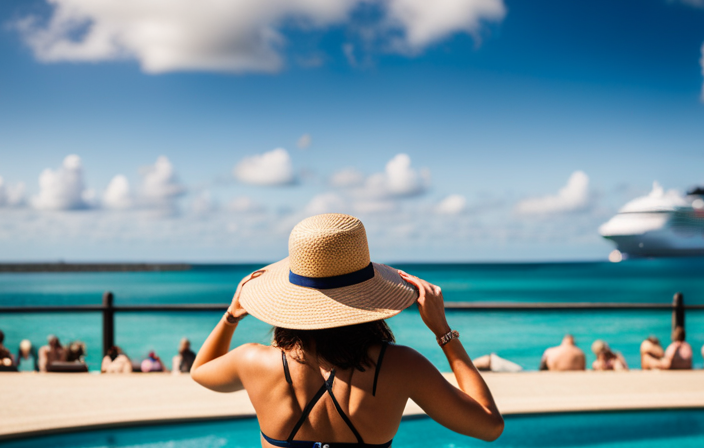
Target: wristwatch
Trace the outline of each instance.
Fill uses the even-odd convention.
[[[438,344],[442,347],[452,340],[452,339],[459,338],[460,336],[459,332],[456,330],[451,330],[451,331],[442,336],[438,338],[437,339]]]

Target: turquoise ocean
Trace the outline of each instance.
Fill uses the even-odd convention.
[[[598,302],[671,303],[674,292],[683,292],[686,304],[704,304],[704,258],[699,258],[629,260],[624,262],[450,264],[392,264],[397,267],[441,286],[446,301],[477,302]],[[521,365],[528,370],[536,370],[544,348],[558,344],[565,333],[574,334],[578,345],[586,352],[589,364],[595,359],[588,348],[596,338],[605,339],[614,350],[622,352],[631,367],[639,368],[639,343],[648,336],[655,335],[666,345],[669,341],[671,314],[665,310],[599,311],[484,311],[448,310],[450,326],[460,331],[462,340],[472,358],[494,352]],[[186,303],[229,304],[239,279],[262,265],[194,265],[191,270],[162,272],[38,273],[0,273],[0,306],[78,305],[99,304],[104,291],[113,291],[116,305],[139,304],[181,304]],[[127,312],[116,314],[116,342],[130,357],[141,359],[152,349],[169,365],[182,337],[190,338],[195,349],[201,345],[222,314],[212,312]],[[30,339],[35,346],[45,345],[48,334],[57,335],[64,344],[79,339],[88,345],[87,361],[91,370],[98,370],[101,358],[101,317],[99,313],[43,313],[39,314],[0,314],[0,328],[5,334],[5,345],[15,352],[21,339]],[[411,307],[389,321],[398,343],[414,347],[445,372],[449,368],[430,331],[425,328],[415,307]],[[701,348],[704,343],[704,311],[688,311],[686,318],[687,339],[695,350],[695,367],[702,368]],[[267,343],[271,340],[271,327],[248,316],[237,330],[232,345],[253,341]]]

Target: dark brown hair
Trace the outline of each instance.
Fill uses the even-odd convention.
[[[673,331],[671,336],[673,341],[684,341],[685,339],[685,332],[684,327],[680,326],[677,326]]]
[[[384,342],[395,342],[394,336],[384,319],[365,323],[327,329],[311,330],[300,330],[275,327],[274,332],[274,345],[285,351],[294,351],[299,350],[305,352],[314,347],[318,358],[338,368],[343,369],[354,368],[364,372],[364,367],[373,365],[373,361],[368,357],[368,350],[370,346]],[[296,357],[297,361],[304,362],[300,357]]]

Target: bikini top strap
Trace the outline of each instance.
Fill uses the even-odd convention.
[[[375,396],[377,385],[378,377],[380,369],[388,342],[384,341],[382,344],[376,366],[373,385],[373,391],[372,395]]]
[[[332,387],[335,375],[335,370],[333,369],[328,379],[325,383],[325,386],[329,394],[338,413],[344,421],[355,436],[359,444],[365,444],[361,436],[352,423],[348,416],[344,412],[335,397],[332,391]]]
[[[292,385],[292,380],[291,378],[287,360],[285,352],[282,350],[281,352],[282,356],[282,360],[283,366],[286,382],[290,385]]]
[[[305,407],[301,416],[286,441],[290,444],[293,440],[295,436],[313,408],[323,395],[327,389],[327,383],[322,386],[311,400]]]

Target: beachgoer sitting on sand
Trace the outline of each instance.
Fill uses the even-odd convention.
[[[608,370],[623,371],[628,370],[627,364],[623,356],[619,352],[614,353],[605,341],[601,340],[596,340],[591,347],[592,351],[598,358],[592,363],[592,369],[600,371]]]
[[[546,349],[542,357],[539,370],[561,371],[586,370],[586,360],[584,352],[575,345],[574,337],[568,334],[563,339],[560,345]]]
[[[0,360],[6,359],[10,359],[12,362],[12,357],[11,353],[4,345],[4,341],[5,335],[3,334],[5,333],[0,330]]]
[[[70,343],[66,352],[66,362],[75,362],[84,363],[84,359],[86,351],[85,343],[79,341],[75,341]]]
[[[397,431],[407,402],[410,398],[432,418],[454,431],[485,440],[495,440],[502,432],[504,424],[490,391],[465,351],[456,331],[452,331],[446,320],[442,293],[439,287],[388,266],[371,262],[364,227],[358,219],[341,213],[309,217],[294,228],[289,239],[289,257],[246,276],[239,284],[231,305],[202,346],[191,369],[191,377],[206,388],[220,392],[233,392],[245,388],[257,414],[263,447],[302,447],[323,446],[388,447]],[[408,347],[394,344],[394,336],[384,320],[397,314],[414,303],[418,304],[419,316],[435,336],[457,378],[458,388],[449,383],[433,364],[418,352]],[[230,350],[231,340],[239,322],[249,313],[274,327],[272,346],[250,343]]]
[[[38,371],[38,358],[35,350],[30,340],[25,339],[20,342],[16,362],[18,371],[30,372],[33,371]]]
[[[147,358],[142,361],[141,366],[141,372],[145,373],[156,372],[168,372],[168,370],[159,357],[153,350],[148,354]]]
[[[9,370],[14,370],[14,363],[13,358],[9,350],[3,345],[4,341],[4,334],[0,329],[0,370],[6,371]]]
[[[661,360],[664,355],[664,350],[662,347],[658,338],[654,336],[650,336],[645,340],[643,341],[640,347],[641,361],[641,370],[659,369],[661,365]]]
[[[130,360],[122,351],[118,346],[114,346],[108,349],[106,356],[103,359],[101,365],[101,373],[131,373],[133,369]]]
[[[683,327],[679,326],[672,331],[672,342],[666,350],[664,356],[661,361],[661,368],[671,370],[686,370],[692,368],[693,351],[690,345],[685,340],[685,331]]]
[[[185,373],[189,373],[196,356],[194,352],[190,348],[190,342],[187,338],[183,338],[180,342],[179,349],[179,354],[174,357],[172,361],[172,371],[174,374]]]
[[[38,356],[39,357],[38,366],[40,371],[47,372],[53,362],[62,362],[66,360],[66,351],[62,346],[58,338],[51,334],[48,338],[48,345],[40,348]]]

